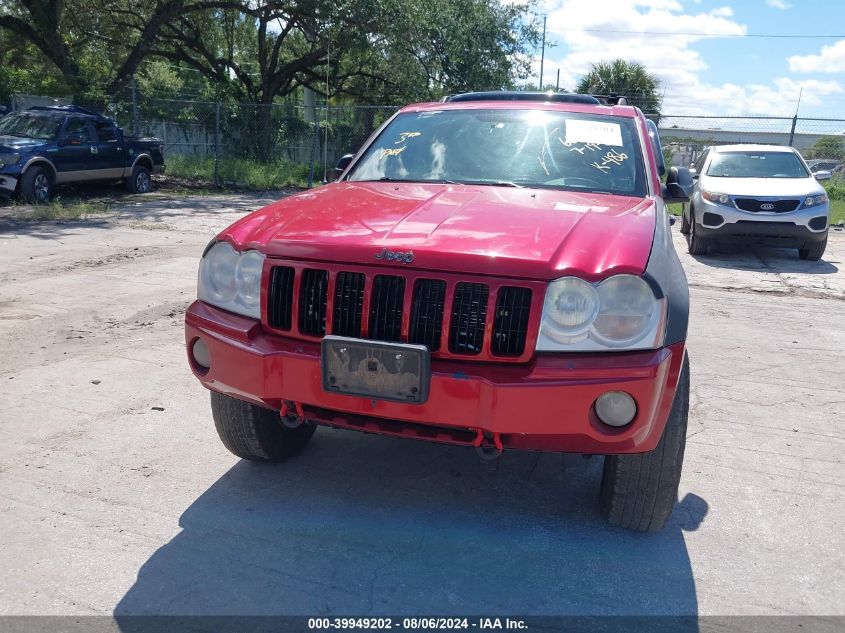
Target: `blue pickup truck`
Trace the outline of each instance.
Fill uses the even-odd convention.
[[[0,118],[0,196],[11,197],[17,193],[28,203],[44,203],[49,201],[54,185],[87,181],[124,181],[130,192],[145,193],[151,190],[151,175],[165,171],[161,140],[125,137],[122,130],[109,118],[76,106],[37,107],[12,113]]]

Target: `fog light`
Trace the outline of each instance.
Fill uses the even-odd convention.
[[[602,395],[595,401],[595,410],[597,415],[602,422],[608,425],[616,427],[621,427],[627,425],[634,419],[637,410],[635,401],[632,396],[624,392],[616,391],[612,391]]]
[[[203,340],[198,338],[192,343],[192,355],[193,359],[198,366],[205,369],[210,369],[210,352],[208,346]]]

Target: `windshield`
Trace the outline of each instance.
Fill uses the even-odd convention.
[[[707,170],[707,176],[737,178],[805,178],[809,175],[801,160],[792,152],[767,152],[716,152]]]
[[[8,115],[0,120],[0,135],[4,135],[46,140],[53,140],[58,132],[62,119],[58,117],[26,112]]]
[[[393,180],[420,182],[441,182],[555,188],[607,193],[643,197],[646,187],[637,130],[633,119],[541,110],[474,110],[447,110],[400,114],[384,130],[356,164],[348,178],[352,181]]]

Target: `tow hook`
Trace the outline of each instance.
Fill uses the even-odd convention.
[[[282,403],[280,410],[280,418],[283,426],[290,429],[296,429],[306,422],[304,412],[301,404],[302,403],[284,400]]]
[[[477,453],[482,460],[489,461],[497,460],[503,452],[503,446],[499,432],[490,433],[478,429],[476,437],[473,443]]]

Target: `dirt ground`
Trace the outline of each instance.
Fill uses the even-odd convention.
[[[75,223],[42,223],[0,218],[0,570],[0,614],[470,614],[845,614],[845,465],[845,232],[834,231],[823,262],[804,262],[792,251],[754,249],[690,258],[675,226],[675,239],[691,283],[692,410],[679,505],[663,533],[647,536],[606,528],[596,509],[601,460],[559,455],[507,454],[496,464],[480,462],[473,451],[320,428],[303,456],[281,467],[240,462],[222,447],[213,429],[206,392],[191,375],[184,356],[182,313],[194,296],[197,259],[214,232],[275,196],[226,195],[126,200],[109,213]]]

